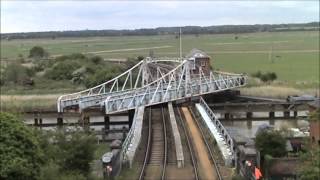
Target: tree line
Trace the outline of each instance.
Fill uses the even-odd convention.
[[[123,30],[89,30],[67,31],[55,31],[39,32],[17,33],[9,33],[1,34],[1,39],[5,39],[9,40],[16,39],[21,39],[44,38],[51,38],[53,39],[63,37],[83,37],[106,36],[119,36],[142,35],[158,35],[177,34],[180,27],[160,27],[156,28],[146,28],[130,30],[125,29]],[[208,26],[203,27],[199,26],[187,26],[181,27],[184,34],[197,34],[195,35],[204,34],[217,34],[240,33],[267,32],[280,31],[298,31],[319,30],[319,22],[312,22],[308,23],[301,23],[279,24],[266,24],[244,25],[230,25]]]

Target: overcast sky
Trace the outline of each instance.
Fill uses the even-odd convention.
[[[93,30],[108,29],[125,29],[150,28],[168,26],[181,26],[192,25],[203,26],[233,24],[258,24],[281,23],[297,23],[304,22],[319,21],[319,1],[254,1],[231,1],[227,2],[217,1],[202,1],[198,2],[194,1],[120,1],[52,1],[1,1],[1,33],[16,32],[50,31],[71,30],[80,30],[89,29]]]

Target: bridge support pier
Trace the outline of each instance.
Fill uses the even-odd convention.
[[[296,118],[298,115],[297,110],[294,110],[294,117]]]
[[[226,120],[229,119],[230,119],[230,113],[225,113],[224,115]]]
[[[285,118],[289,118],[290,116],[290,111],[284,111],[283,114]]]
[[[104,115],[104,128],[107,133],[110,129],[110,116],[108,115]]]
[[[269,124],[273,126],[275,125],[275,121],[276,120],[272,119],[270,121],[269,119]]]
[[[39,125],[41,129],[42,126],[42,118],[40,116],[39,121]]]
[[[59,113],[57,119],[57,124],[58,128],[61,128],[63,125],[63,120],[62,113]]]
[[[129,126],[129,130],[131,128],[133,121],[135,112],[134,108],[133,110],[129,110],[128,113]]]
[[[269,111],[269,118],[272,119],[275,117],[275,112],[271,111],[270,113]]]
[[[252,120],[248,120],[246,121],[248,129],[252,129]]]
[[[84,114],[83,113],[82,119],[82,123],[84,130],[88,131],[89,129],[90,131],[90,117],[88,115]]]
[[[36,116],[34,119],[34,126],[38,126],[39,122],[38,124],[38,118]]]
[[[247,112],[246,115],[247,120],[248,119],[252,118],[253,113],[251,112]]]

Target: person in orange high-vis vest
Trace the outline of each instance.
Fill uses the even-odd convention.
[[[262,174],[260,170],[260,168],[259,170],[256,166],[255,168],[255,176],[256,180],[260,180],[262,178]]]

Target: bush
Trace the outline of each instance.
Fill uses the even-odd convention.
[[[93,74],[87,77],[84,82],[86,87],[88,88],[91,87],[98,85],[112,79],[118,75],[119,75],[122,70],[119,66],[113,65],[109,66],[108,66],[105,68],[96,70]],[[119,83],[121,83],[120,81]]]
[[[50,79],[57,80],[70,80],[73,78],[72,73],[77,69],[81,67],[79,64],[79,63],[72,61],[62,61],[64,62],[59,62],[55,65],[53,67],[51,70],[46,71],[45,76]]]
[[[281,132],[270,130],[261,130],[263,131],[259,131],[256,136],[255,143],[256,148],[261,152],[261,157],[263,157],[266,155],[270,155],[274,157],[281,157],[285,155],[286,153],[286,139],[279,133]]]
[[[4,69],[2,74],[3,76],[2,78],[3,84],[13,83],[14,84],[24,85],[24,82],[30,80],[30,79],[35,73],[35,71],[33,69],[25,67],[20,64],[15,63],[11,63]]]
[[[46,161],[49,162],[46,166],[42,168],[42,174],[50,174],[47,172],[51,172],[57,174],[57,173],[66,175],[71,174],[79,174],[83,176],[88,176],[90,169],[90,163],[94,158],[94,153],[97,147],[96,144],[96,137],[92,134],[82,131],[78,129],[72,132],[68,132],[65,128],[51,133],[43,132],[41,140],[41,145],[46,153],[47,157]]]
[[[252,73],[251,76],[254,77],[258,78],[262,81],[264,82],[273,81],[277,79],[277,77],[276,73],[272,72],[268,72],[264,74],[262,73],[260,72],[262,71],[257,71],[256,73]]]
[[[81,60],[86,59],[86,56],[80,53],[72,53],[74,54],[60,56],[54,59],[57,61],[73,60]]]
[[[48,57],[48,53],[45,51],[43,47],[39,46],[34,46],[34,47],[30,49],[29,54],[29,58],[37,58],[35,59],[41,58]]]
[[[32,130],[25,126],[22,120],[17,118],[17,117],[7,113],[0,113],[0,164],[0,179],[14,180],[17,179],[37,179],[39,176],[40,166],[44,163],[43,158],[43,152],[40,147],[39,140]]]
[[[90,62],[91,61],[95,64],[101,64],[102,61],[103,63],[103,58],[99,56],[94,56],[90,58]]]

